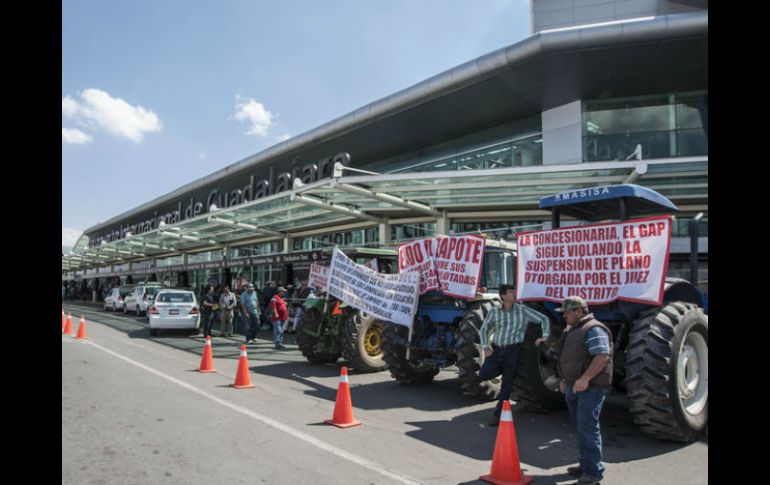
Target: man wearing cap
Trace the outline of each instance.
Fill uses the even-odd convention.
[[[502,375],[501,389],[498,402],[489,426],[498,426],[503,402],[509,398],[512,391],[522,344],[525,338],[528,322],[533,321],[539,323],[542,328],[542,338],[538,338],[535,342],[535,346],[548,339],[550,332],[550,322],[548,317],[526,306],[516,302],[516,294],[515,289],[512,285],[502,284],[499,289],[499,293],[502,300],[502,306],[492,308],[486,316],[480,330],[480,342],[484,353],[485,359],[479,372],[479,376],[482,381],[492,379]],[[494,332],[490,338],[490,332]]]
[[[260,316],[259,305],[254,285],[249,283],[245,292],[240,295],[242,313],[247,321],[247,329],[245,339],[247,344],[255,343],[260,324]]]
[[[284,327],[288,318],[288,313],[286,303],[283,298],[287,291],[283,286],[279,286],[275,294],[271,299],[269,304],[269,308],[271,312],[271,321],[273,328],[274,344],[276,350],[286,349],[282,344],[283,333]]]
[[[559,373],[562,377],[560,389],[565,396],[572,422],[577,427],[580,459],[578,466],[568,467],[567,471],[571,475],[580,477],[576,483],[582,485],[598,484],[603,477],[602,450],[599,417],[606,393],[612,383],[612,349],[611,332],[604,324],[595,319],[589,311],[585,300],[577,296],[568,296],[557,311],[562,313],[567,325],[557,345]]]

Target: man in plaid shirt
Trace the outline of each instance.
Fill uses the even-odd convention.
[[[550,321],[546,316],[522,304],[516,302],[515,288],[511,285],[504,284],[499,287],[499,293],[502,300],[502,306],[491,309],[484,321],[480,330],[480,341],[485,358],[479,373],[481,381],[492,379],[502,375],[502,383],[498,402],[489,426],[498,426],[503,401],[510,398],[522,345],[529,321],[539,322],[542,328],[542,337],[535,340],[535,346],[548,339],[550,332]]]

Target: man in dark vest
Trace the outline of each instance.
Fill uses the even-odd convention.
[[[598,484],[603,477],[602,450],[599,417],[604,399],[612,381],[612,349],[611,332],[604,324],[595,319],[589,311],[585,300],[576,296],[568,296],[557,310],[562,313],[567,325],[560,339],[557,348],[559,354],[558,365],[559,374],[562,378],[560,388],[565,397],[572,421],[578,430],[580,462],[578,466],[568,467],[567,471],[571,475],[580,477],[577,483],[581,485]]]

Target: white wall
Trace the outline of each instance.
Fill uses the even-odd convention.
[[[570,164],[582,163],[581,101],[579,100],[550,110],[542,112],[543,148],[543,165]]]

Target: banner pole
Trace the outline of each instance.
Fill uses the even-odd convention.
[[[408,339],[407,337],[406,353],[405,358],[407,362],[409,361],[410,351],[410,345],[412,334],[412,329],[414,325],[414,321],[410,327],[409,325]]]

